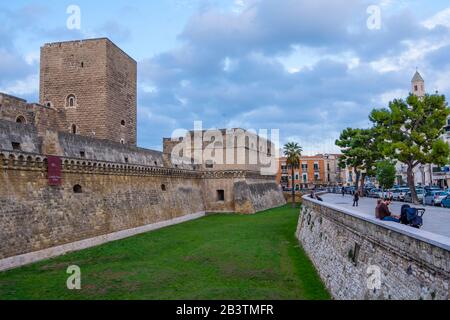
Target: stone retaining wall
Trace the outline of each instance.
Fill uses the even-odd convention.
[[[316,267],[322,279],[335,299],[429,299],[449,300],[450,256],[450,239],[445,237],[394,223],[380,221],[355,211],[311,199],[306,196],[303,199],[302,213],[300,217],[296,236]]]

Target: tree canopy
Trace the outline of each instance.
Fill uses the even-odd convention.
[[[417,198],[414,183],[414,176],[413,172],[414,168],[420,164],[426,164],[445,165],[448,161],[450,150],[449,145],[440,138],[445,131],[446,120],[450,114],[450,111],[443,95],[425,95],[422,99],[412,94],[405,101],[401,99],[397,99],[390,103],[388,108],[378,109],[373,110],[370,116],[370,120],[374,123],[374,130],[379,138],[378,143],[379,149],[384,156],[397,160],[407,165],[408,184],[410,188],[415,202],[417,202]]]
[[[340,138],[336,141],[336,145],[340,147],[343,155],[339,161],[339,166],[343,168],[347,167],[351,167],[354,169],[357,176],[357,187],[358,185],[360,175],[362,174],[361,187],[364,187],[364,178],[367,176],[375,176],[376,172],[376,162],[383,157],[378,149],[377,140],[377,132],[373,129],[357,129],[347,128],[341,133]]]
[[[380,187],[384,189],[384,190],[389,189],[393,187],[395,182],[396,169],[394,164],[393,162],[388,160],[384,160],[377,163],[376,173],[376,177],[379,183]]]

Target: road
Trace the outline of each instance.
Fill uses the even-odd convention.
[[[437,207],[417,205],[416,208],[425,208],[426,210],[424,217],[423,215],[424,224],[421,229],[434,233],[450,237],[450,209]],[[358,208],[352,207],[353,201],[353,196],[349,195],[342,196],[342,194],[328,194],[321,196],[324,201],[335,205],[350,209],[357,210],[362,213],[374,217],[375,215],[375,210],[377,199],[371,198],[362,198],[360,199]],[[396,215],[400,215],[401,206],[406,203],[400,202],[393,202],[390,206],[391,212]]]

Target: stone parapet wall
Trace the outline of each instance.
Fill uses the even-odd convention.
[[[380,221],[352,210],[348,210],[303,196],[302,214],[301,214],[296,235],[304,249],[311,259],[325,284],[335,299],[434,299],[445,300],[449,299],[450,258],[450,239],[445,237],[394,223]]]

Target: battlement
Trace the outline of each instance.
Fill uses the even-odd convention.
[[[76,40],[63,41],[48,43],[46,43],[41,47],[46,48],[52,48],[66,46],[79,47],[87,43],[96,44],[94,43],[101,44],[108,43],[114,46],[115,47],[130,59],[137,63],[136,60],[129,55],[111,40],[109,38],[105,37],[98,37],[100,38],[95,38]]]

